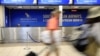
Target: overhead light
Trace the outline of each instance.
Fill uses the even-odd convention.
[[[22,8],[22,6],[18,6],[17,8]]]
[[[77,12],[77,9],[73,9],[70,11],[74,12]]]
[[[79,8],[79,6],[74,6],[74,8]]]
[[[46,8],[43,6],[39,6],[39,8]]]
[[[36,6],[31,6],[32,9],[37,8],[39,7]]]

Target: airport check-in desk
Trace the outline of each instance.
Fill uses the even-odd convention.
[[[37,41],[39,41],[39,32],[38,27],[9,27],[7,28],[2,28],[2,38],[3,42],[7,42],[5,43],[12,42],[35,42],[31,40],[34,39]],[[30,37],[31,35],[31,39]],[[29,35],[30,35],[30,36],[29,37]],[[28,40],[27,41],[27,39],[28,39]]]
[[[5,28],[0,28],[0,38],[1,36],[0,41],[1,41],[5,43],[9,43],[9,42],[13,43],[16,42],[14,43],[18,42],[16,43],[20,42],[18,43],[22,42],[20,43],[26,42],[30,42],[34,43],[36,41],[41,41],[40,40],[40,31],[41,33],[44,29],[45,31],[45,27],[3,27]],[[65,31],[64,29],[64,32],[61,33],[64,33],[64,36],[61,37],[66,37],[68,35],[72,34],[73,30],[72,31],[72,27],[64,27]],[[59,28],[62,29],[62,27]],[[32,40],[36,40],[34,41]],[[76,32],[75,31],[75,33],[76,33]],[[27,33],[28,33],[28,34],[27,35]],[[76,34],[75,35],[76,37]],[[73,36],[74,36],[74,35],[73,34]],[[72,39],[73,39],[73,38],[72,37]]]

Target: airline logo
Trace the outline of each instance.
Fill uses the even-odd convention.
[[[30,18],[30,15],[27,13],[25,13],[26,18]]]

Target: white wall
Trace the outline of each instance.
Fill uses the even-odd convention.
[[[4,17],[5,18],[4,14],[5,16],[4,10],[4,6],[0,6],[0,27],[4,26],[4,19],[5,21]]]
[[[5,17],[4,6],[0,6],[0,27],[3,27],[5,24],[4,25],[5,21]],[[1,28],[0,31],[0,40],[2,40],[1,33]]]

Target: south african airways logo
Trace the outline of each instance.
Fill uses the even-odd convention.
[[[31,18],[31,17],[26,11],[25,14],[26,18]]]

